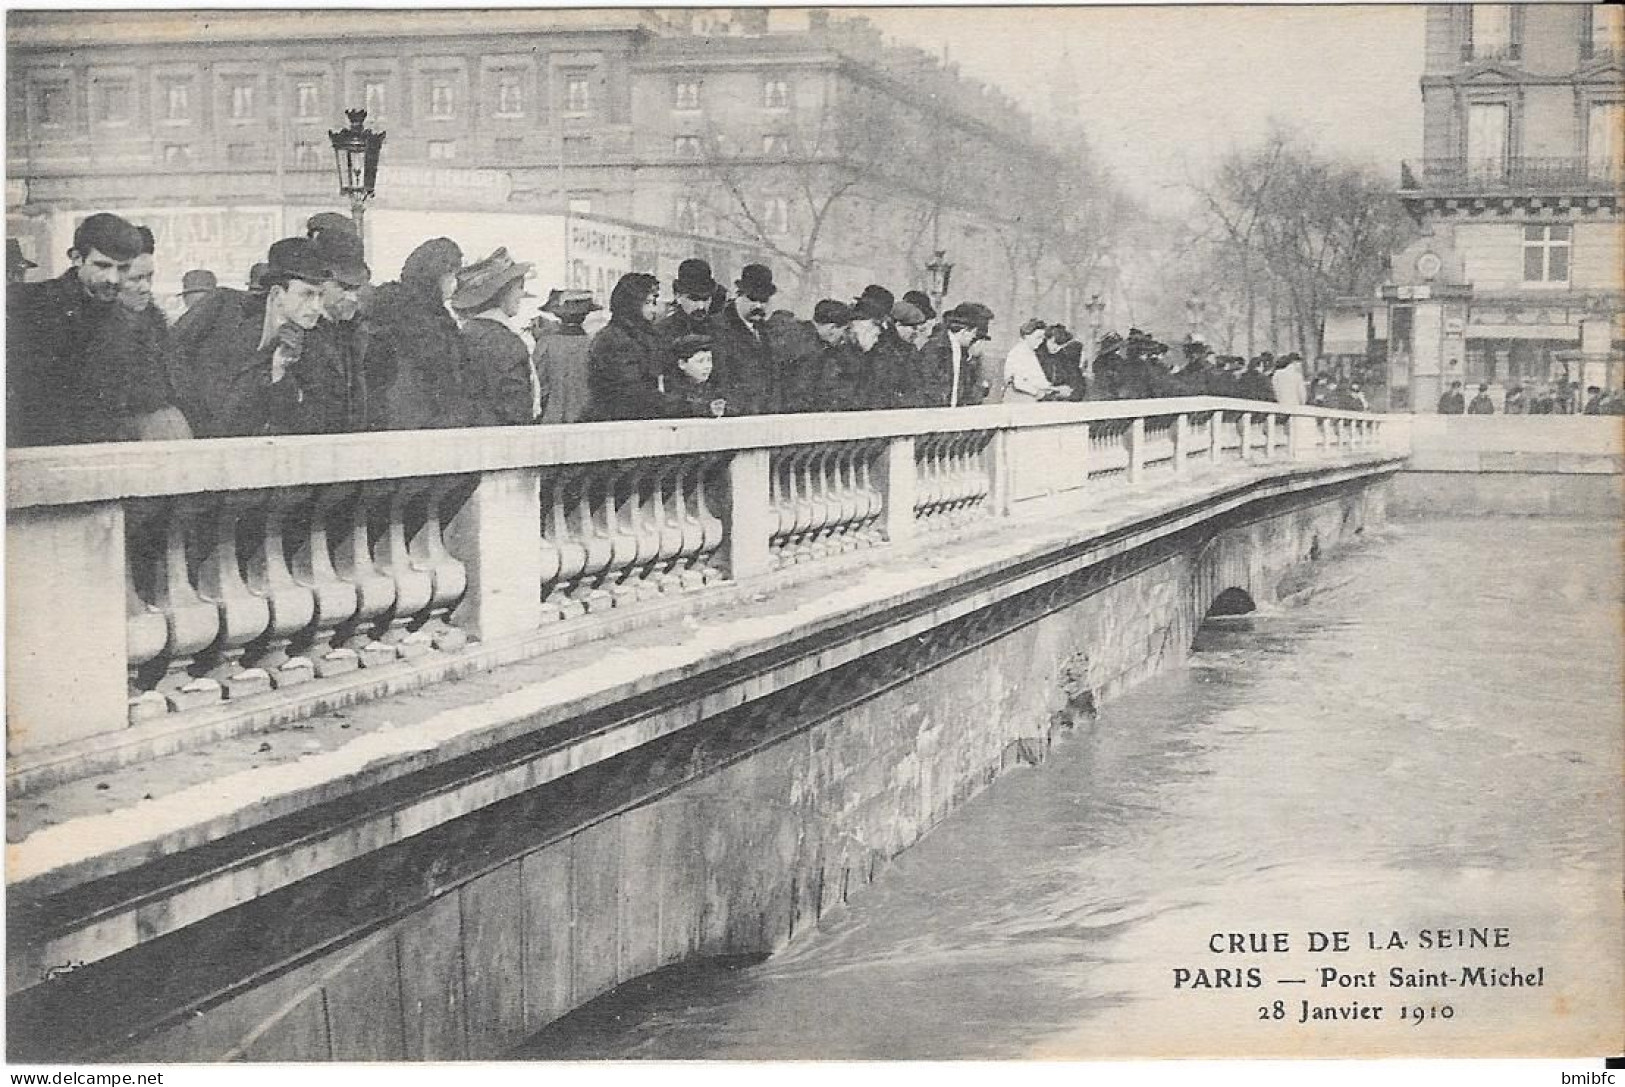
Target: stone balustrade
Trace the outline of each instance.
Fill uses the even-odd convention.
[[[907,548],[925,534],[973,531],[990,520],[1053,507],[1037,500],[1100,501],[1126,487],[1151,486],[1263,463],[1384,455],[1384,417],[1191,398],[1132,402],[985,406],[966,409],[89,446],[8,451],[8,737],[12,771],[83,756],[125,735],[231,734],[246,717],[289,719],[429,681],[536,652],[538,632],[579,629],[586,639],[613,617],[705,596],[711,588],[778,576],[851,576],[863,548]]]

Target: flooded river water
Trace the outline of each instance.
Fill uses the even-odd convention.
[[[1617,1036],[1621,1003],[1621,571],[1617,528],[1603,523],[1482,519],[1403,523],[1322,564],[1308,597],[1202,635],[1188,665],[1146,683],[1058,742],[1042,768],[1009,772],[896,861],[867,893],[782,954],[750,966],[677,969],[631,983],[544,1030],[517,1055],[532,1059],[634,1058],[781,1059],[1116,1057],[1149,1055],[1601,1054],[1599,1039]],[[1324,1020],[1309,1010],[1346,1009]]]

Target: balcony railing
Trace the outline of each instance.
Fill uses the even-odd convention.
[[[1096,404],[1015,406],[742,419],[128,444],[15,450],[8,453],[8,753],[12,778],[43,782],[72,760],[119,765],[147,748],[174,750],[184,735],[234,735],[277,727],[305,716],[544,653],[550,644],[608,637],[630,624],[740,599],[729,585],[769,594],[774,579],[855,577],[854,564],[1011,518],[1117,501],[1124,491],[1212,475],[1215,486],[1235,486],[1224,472],[1388,458],[1382,416],[1204,398]]]
[[[1463,157],[1423,159],[1419,176],[1407,162],[1402,169],[1402,190],[1458,194],[1549,193],[1616,193],[1625,183],[1625,165],[1617,161],[1595,161],[1577,157],[1555,158],[1522,157],[1474,160]]]

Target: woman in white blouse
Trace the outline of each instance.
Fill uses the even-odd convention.
[[[1004,398],[1006,402],[1034,402],[1042,400],[1064,399],[1070,396],[1071,390],[1065,386],[1052,385],[1046,377],[1036,353],[1037,346],[1043,341],[1048,326],[1042,319],[1032,318],[1020,326],[1018,340],[1008,353],[1005,362],[1006,389]]]

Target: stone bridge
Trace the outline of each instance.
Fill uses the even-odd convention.
[[[1205,616],[1271,602],[1308,564],[1383,518],[1387,483],[1404,462],[1407,430],[1387,417],[1202,399],[40,449],[8,453],[8,1030],[13,1060],[377,1060],[499,1057],[556,1017],[633,978],[691,958],[767,954],[803,934],[1006,767],[1041,761],[1055,732],[1185,653]]]

